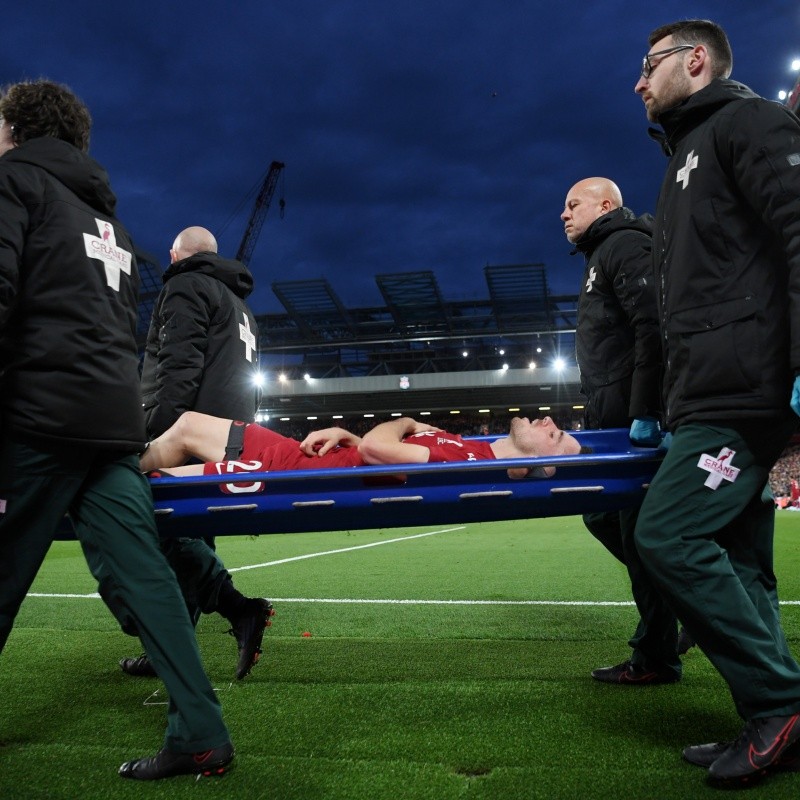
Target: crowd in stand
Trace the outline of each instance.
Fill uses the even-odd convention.
[[[794,443],[785,449],[781,457],[776,463],[770,473],[770,485],[775,497],[782,497],[791,496],[791,484],[792,480],[800,481],[800,445]]]

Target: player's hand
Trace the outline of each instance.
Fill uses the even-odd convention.
[[[361,440],[359,437],[340,427],[333,427],[312,432],[300,443],[299,447],[306,456],[313,457],[321,457],[337,446],[357,447]]]

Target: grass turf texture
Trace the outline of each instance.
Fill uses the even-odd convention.
[[[164,706],[143,704],[161,682],[123,676],[116,660],[140,652],[138,642],[120,633],[100,599],[29,597],[0,661],[0,797],[8,800],[146,798],[416,799],[483,798],[675,798],[719,796],[704,784],[704,771],[681,762],[682,745],[735,736],[741,727],[723,683],[704,656],[694,648],[686,658],[682,683],[637,689],[601,685],[588,678],[591,668],[624,660],[636,616],[630,605],[530,605],[518,601],[630,601],[625,573],[574,517],[470,526],[414,539],[431,528],[217,539],[226,566],[236,568],[379,542],[386,544],[233,572],[241,591],[274,599],[278,616],[266,635],[263,659],[246,680],[232,683],[236,648],[222,617],[204,617],[197,632],[205,664],[220,697],[237,751],[236,767],[221,780],[182,777],[147,785],[120,780],[115,770],[122,761],[157,751],[164,733]],[[96,590],[76,543],[55,543],[31,592],[89,594]],[[783,600],[800,600],[800,514],[779,513],[775,561]],[[800,774],[776,774],[747,797],[797,798]],[[796,655],[800,655],[800,606],[783,606],[784,625]],[[311,602],[334,599],[500,601],[490,605],[460,604]]]

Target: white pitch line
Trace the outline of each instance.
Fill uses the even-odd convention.
[[[350,598],[346,599],[324,598],[270,598],[271,602],[292,603],[312,603],[390,605],[424,605],[505,606],[634,606],[634,601],[561,601],[539,600],[510,600],[506,601],[494,600],[452,600],[414,599],[364,599]]]
[[[272,602],[283,603],[357,604],[372,605],[453,605],[476,606],[551,606],[610,607],[625,607],[634,605],[633,601],[596,601],[520,600],[446,600],[424,599],[374,599],[352,598],[281,598],[271,597]],[[101,599],[98,593],[84,594],[28,593],[28,597],[64,599],[76,598],[83,599]],[[800,600],[784,600],[779,603],[783,606],[800,606]]]
[[[230,573],[247,570],[278,565],[306,559],[348,552],[426,537],[453,531],[464,530],[466,526],[461,526],[457,527],[445,529],[408,536],[373,542],[361,545],[326,551],[316,552],[263,563],[227,569]]]

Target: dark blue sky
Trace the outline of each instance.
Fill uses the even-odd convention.
[[[734,77],[769,98],[794,84],[788,62],[800,54],[800,7],[795,0],[633,3],[620,1],[563,3],[516,0],[407,0],[401,3],[370,0],[299,0],[282,4],[260,0],[140,3],[29,0],[4,8],[0,72],[3,82],[44,76],[70,85],[88,104],[95,120],[91,152],[108,170],[119,199],[118,213],[141,247],[159,257],[163,266],[174,235],[187,225],[202,224],[219,236],[221,252],[233,256],[243,233],[253,198],[231,219],[250,189],[255,190],[272,160],[284,161],[285,217],[279,218],[276,193],[251,262],[257,285],[251,304],[256,312],[282,310],[269,285],[276,280],[326,277],[347,305],[381,304],[374,274],[433,269],[446,300],[487,297],[484,265],[545,262],[554,292],[576,293],[582,265],[569,251],[558,216],[571,183],[597,173],[618,181],[627,204],[638,212],[652,210],[666,161],[649,137],[641,100],[632,93],[650,29],[686,16],[710,17],[726,27],[734,49]]]

